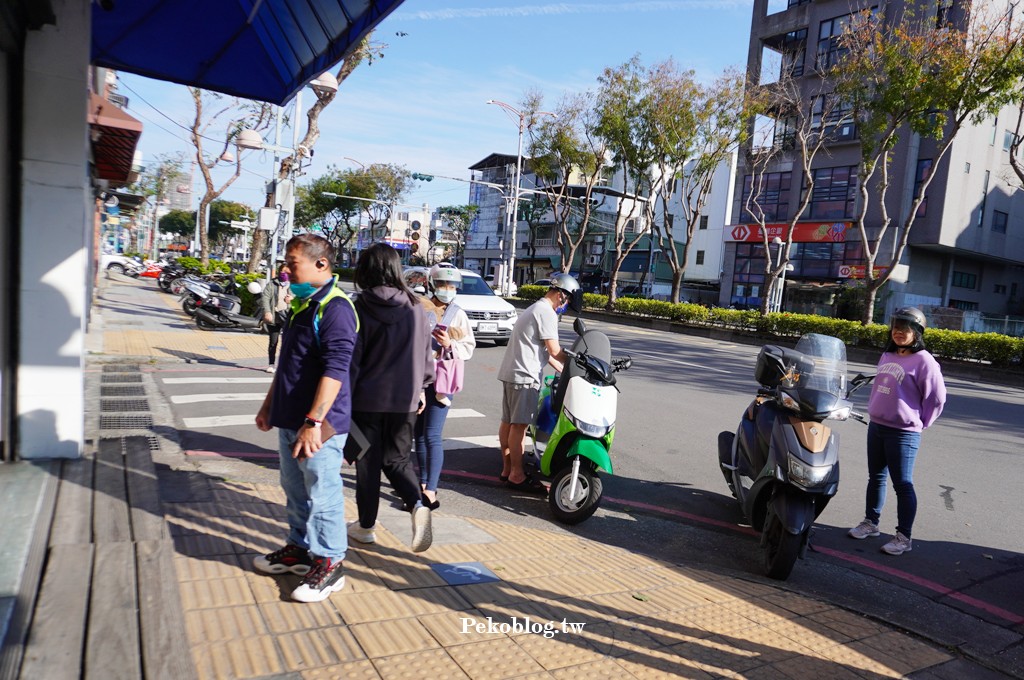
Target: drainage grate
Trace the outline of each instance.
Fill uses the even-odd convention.
[[[139,374],[104,374],[101,379],[101,383],[105,383],[109,384],[114,383],[143,383],[143,376]]]
[[[107,364],[103,366],[102,373],[115,373],[136,372],[140,371],[140,365],[136,363],[137,364]]]
[[[121,412],[144,411],[149,411],[148,399],[108,399],[106,400],[101,400],[100,412]]]
[[[100,416],[100,420],[99,425],[100,429],[146,429],[153,427],[153,418],[149,415],[123,415],[109,416]]]
[[[160,446],[159,437],[154,436],[147,437],[148,444],[150,451],[160,451]]]
[[[100,397],[145,397],[145,385],[137,384],[135,385],[101,385]]]

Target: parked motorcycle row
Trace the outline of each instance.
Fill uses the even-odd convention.
[[[847,377],[845,344],[837,338],[813,333],[802,336],[793,350],[769,344],[760,348],[753,376],[759,385],[753,401],[743,410],[737,430],[718,434],[718,464],[727,484],[751,526],[759,532],[765,572],[771,578],[786,579],[807,550],[813,524],[839,489],[839,440],[827,420],[867,420],[852,408],[851,394],[872,381],[874,376]],[[551,481],[547,500],[555,519],[570,525],[585,521],[598,509],[604,492],[600,472],[612,474],[611,447],[616,427],[617,396],[616,373],[630,369],[630,357],[613,359],[609,338],[577,318],[572,326],[577,336],[562,374],[547,377],[541,391],[537,420],[529,429],[533,450],[527,451],[526,464]],[[178,296],[183,310],[203,330],[235,329],[247,332],[264,332],[263,320],[242,314],[235,276],[198,276],[173,263],[128,263],[123,266],[126,276],[156,278],[161,290]],[[248,291],[258,295],[263,287],[254,281]]]

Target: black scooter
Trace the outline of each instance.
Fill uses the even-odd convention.
[[[803,335],[794,350],[768,345],[761,348],[756,363],[755,378],[760,385],[755,400],[745,409],[736,433],[722,432],[718,437],[719,465],[725,479],[753,528],[761,533],[765,572],[769,577],[782,580],[788,578],[797,559],[805,556],[813,523],[839,489],[839,439],[824,421],[854,419],[865,422],[864,417],[853,410],[848,396],[874,378],[858,375],[847,385],[845,344],[837,338],[818,334]]]
[[[198,328],[202,330],[231,330],[235,329],[248,332],[261,333],[265,331],[265,324],[263,318],[250,317],[235,311],[231,303],[218,296],[211,296],[204,299],[196,309],[194,316]]]

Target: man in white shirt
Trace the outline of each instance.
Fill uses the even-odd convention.
[[[561,273],[553,276],[547,293],[520,316],[514,328],[498,374],[503,386],[502,413],[499,431],[499,441],[502,453],[502,468],[501,479],[517,489],[540,484],[525,474],[523,460],[526,430],[536,416],[544,365],[548,364],[560,373],[566,357],[558,338],[558,318],[571,304],[577,312],[581,295],[579,283],[569,274]]]

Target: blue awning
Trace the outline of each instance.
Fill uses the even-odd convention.
[[[282,105],[307,83],[337,63],[404,0],[174,0],[135,0],[110,3],[92,2],[92,61],[95,65],[261,101]]]

